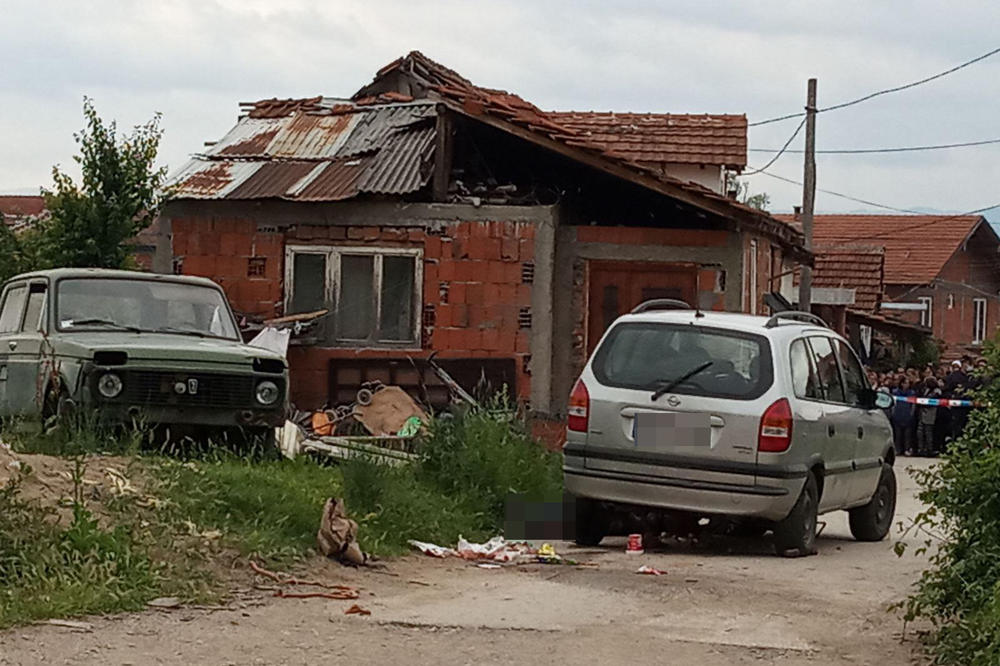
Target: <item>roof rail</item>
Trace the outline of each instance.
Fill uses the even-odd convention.
[[[652,299],[641,303],[631,310],[631,314],[635,314],[645,312],[652,310],[666,310],[671,309],[692,310],[691,305],[681,300],[675,299],[664,298],[662,299]]]
[[[826,322],[818,316],[808,312],[790,310],[777,313],[768,319],[765,324],[765,328],[773,328],[780,325],[782,319],[794,320],[816,324],[825,328],[829,328]]]

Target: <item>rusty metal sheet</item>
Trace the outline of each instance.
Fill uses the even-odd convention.
[[[435,105],[427,103],[418,104],[396,105],[381,107],[368,107],[358,114],[358,119],[349,136],[338,152],[338,157],[346,157],[371,152],[380,148],[398,130],[436,115]]]
[[[267,155],[278,158],[317,159],[334,157],[341,146],[346,141],[358,119],[359,114],[315,115],[300,113],[293,117],[284,119],[284,124],[267,148]]]
[[[413,192],[426,185],[431,176],[431,167],[436,131],[432,121],[425,121],[423,126],[415,126],[402,130],[398,130],[387,138],[372,160],[372,164],[357,184],[361,192],[392,194],[399,194]]]
[[[317,165],[313,162],[268,162],[262,164],[255,172],[227,194],[225,198],[232,199],[282,198],[294,186],[312,171]]]
[[[233,190],[249,178],[262,166],[263,162],[240,162],[216,160],[207,160],[195,158],[184,167],[169,181],[178,186],[176,197],[181,198],[206,199],[223,199]]]
[[[359,158],[327,163],[320,170],[315,170],[300,182],[297,187],[289,192],[290,197],[300,201],[336,201],[351,198],[358,194],[358,181],[370,164],[370,158]]]
[[[248,117],[240,120],[221,140],[206,151],[206,156],[242,157],[263,156],[267,154],[267,148],[284,125],[287,119],[283,118],[256,118]]]

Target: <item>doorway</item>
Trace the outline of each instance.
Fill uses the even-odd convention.
[[[644,301],[661,298],[672,298],[682,300],[694,306],[697,295],[697,266],[692,264],[644,262],[588,261],[588,285],[587,340],[588,354],[591,353],[605,331],[617,317],[630,311]]]

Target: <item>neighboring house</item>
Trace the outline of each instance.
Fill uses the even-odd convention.
[[[19,231],[27,227],[36,219],[45,213],[45,202],[43,196],[21,195],[0,195],[0,213],[3,217],[4,223],[14,231]]]
[[[582,131],[510,93],[476,86],[456,73],[415,52],[380,69],[373,82],[348,99],[266,100],[246,105],[235,127],[173,176],[180,190],[161,213],[161,233],[170,250],[159,253],[155,269],[213,277],[224,286],[237,310],[260,318],[330,309],[317,330],[295,341],[289,353],[293,401],[303,409],[349,400],[362,381],[376,379],[441,396],[438,386],[420,387],[420,360],[433,352],[468,387],[483,376],[495,386],[501,384],[539,416],[561,419],[574,378],[609,323],[645,299],[679,297],[707,309],[761,311],[770,279],[809,259],[800,233],[787,224],[720,194],[718,190],[667,175],[675,163],[718,171],[741,168],[744,161],[730,151],[719,157],[711,130],[697,142],[691,129],[675,147],[654,123],[656,158],[651,160]],[[628,133],[646,125],[629,121]]]
[[[984,217],[977,215],[815,215],[814,220],[814,239],[817,244],[860,243],[884,248],[884,294],[880,314],[929,328],[935,338],[943,341],[945,358],[954,358],[966,353],[979,353],[984,340],[994,334],[1000,322],[1000,239]],[[924,311],[894,309],[899,304],[924,304]],[[778,216],[793,222],[794,216]]]

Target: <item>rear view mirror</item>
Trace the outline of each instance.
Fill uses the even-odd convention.
[[[881,391],[876,391],[874,401],[875,407],[882,409],[887,409],[893,406],[894,400],[892,396]]]

